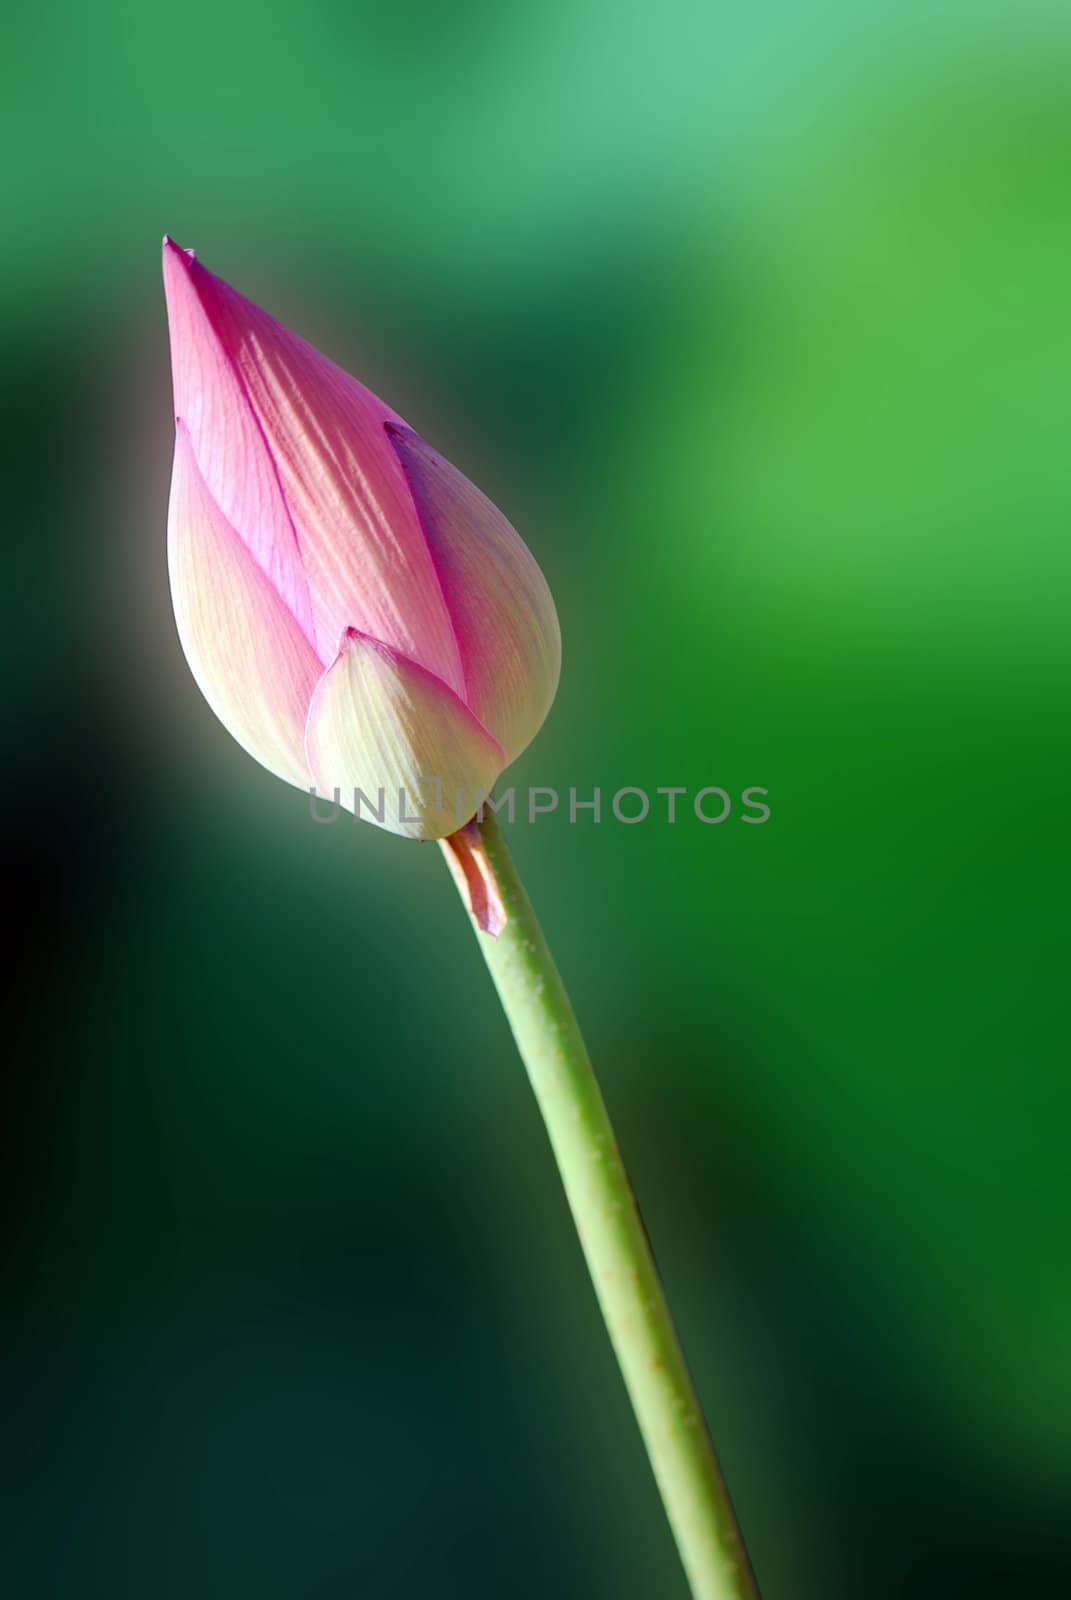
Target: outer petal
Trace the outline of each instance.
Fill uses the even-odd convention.
[[[169,513],[168,554],[171,589],[179,638],[194,677],[214,713],[243,748],[270,771],[301,788],[309,785],[303,742],[307,710],[322,667],[294,616],[214,501],[198,469],[186,428],[178,427]]]
[[[459,652],[437,576],[405,480],[382,425],[397,415],[330,361],[207,270],[188,253],[165,240],[164,275],[171,329],[176,412],[188,425],[198,463],[215,498],[300,621],[325,664],[333,658],[341,630],[352,624],[419,662],[456,689],[462,688]]]
[[[191,275],[196,269],[192,255],[165,239],[163,264],[171,346],[175,411],[188,430],[202,476],[222,512],[268,577],[314,647],[316,642],[310,591],[297,532],[283,495],[280,479],[266,436],[250,404],[238,368],[227,358],[200,300],[191,287]]]
[[[308,763],[319,792],[327,798],[338,788],[343,806],[354,810],[354,790],[362,790],[360,815],[398,834],[425,839],[445,838],[470,819],[505,764],[502,750],[449,687],[419,665],[352,628],[344,635],[338,656],[317,685],[309,713],[306,737]]]
[[[557,689],[561,660],[561,637],[553,599],[536,561],[508,521],[484,494],[410,428],[389,422],[386,427],[409,483],[436,566],[460,648],[466,702],[504,747],[508,764],[527,746],[545,719]]]

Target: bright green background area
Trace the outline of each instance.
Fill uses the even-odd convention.
[[[313,827],[303,798],[260,772],[213,721],[185,670],[171,621],[163,551],[172,418],[157,247],[164,230],[376,388],[503,505],[541,560],[559,604],[567,659],[552,720],[513,773],[518,785],[769,788],[768,825],[546,820],[512,830],[513,845],[585,1024],[768,1600],[1061,1593],[1071,1580],[1066,1508],[1071,1466],[1066,894],[1071,314],[1071,53],[1058,6],[916,5],[641,8],[556,1],[535,6],[34,5],[7,22],[0,320],[5,346],[10,839],[30,893],[19,929],[8,1207],[5,1539],[19,1597],[311,1600],[390,1596],[675,1598],[683,1586],[526,1085],[438,853],[355,826]]]

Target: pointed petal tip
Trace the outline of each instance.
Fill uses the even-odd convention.
[[[200,477],[201,476],[195,453],[193,439],[186,421],[179,413],[175,415],[175,457],[177,462],[179,457],[187,458]]]
[[[180,246],[171,236],[165,233],[162,242],[162,248],[165,260],[169,257],[178,257],[187,263],[191,264],[196,261],[196,252],[192,247],[188,248]]]
[[[374,647],[380,647],[380,641],[352,625],[346,625],[340,634],[337,650],[337,656],[341,656],[351,651],[358,645],[370,645]]]
[[[170,315],[174,306],[187,296],[194,287],[194,269],[202,270],[193,249],[182,248],[168,235],[164,235],[162,247],[162,273],[165,295]]]

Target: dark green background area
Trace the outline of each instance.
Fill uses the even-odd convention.
[[[174,636],[163,551],[172,421],[158,242],[164,230],[375,388],[501,503],[543,564],[561,612],[566,665],[549,725],[511,774],[518,785],[769,788],[769,824],[518,822],[510,837],[589,1036],[767,1600],[1061,1594],[1071,1588],[1071,1295],[1068,1261],[1067,924],[1071,41],[1054,5],[927,4],[691,6],[218,4],[25,6],[5,25],[0,303],[7,578],[7,839],[17,872],[5,1175],[2,1564],[12,1600],[344,1600],[426,1596],[682,1600],[684,1584],[586,1278],[533,1101],[438,852],[353,824],[313,827],[305,800],[245,758],[200,701]]]

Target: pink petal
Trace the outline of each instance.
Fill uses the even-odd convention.
[[[458,639],[464,678],[463,697],[474,713],[505,749],[508,764],[534,738],[553,701],[560,673],[561,638],[551,593],[533,556],[501,512],[463,475],[406,425],[387,423],[386,428],[410,486]]]
[[[300,545],[266,435],[249,401],[239,369],[230,361],[213,328],[205,307],[191,286],[192,273],[201,272],[192,255],[165,239],[163,264],[170,333],[176,415],[187,427],[200,471],[215,500],[312,644],[316,644],[310,593]]]
[[[360,815],[396,833],[419,838],[441,838],[456,831],[475,812],[504,765],[503,751],[450,688],[422,667],[379,642],[351,629],[344,635],[338,655],[317,686],[309,712],[306,734],[307,761],[319,793],[329,800],[337,788],[343,805],[355,810],[354,790],[362,790]]]
[[[200,474],[185,426],[177,428],[168,528],[168,560],[174,610],[181,644],[196,682],[216,715],[241,746],[271,772],[302,788],[310,784],[304,753],[304,729],[308,706],[323,667],[289,608],[218,507]]]
[[[332,660],[341,631],[352,625],[403,653],[460,690],[460,654],[434,567],[399,463],[382,429],[397,414],[334,364],[168,241],[164,250],[165,284],[171,325],[176,411],[189,427],[195,455],[211,492],[314,644],[323,663]]]

